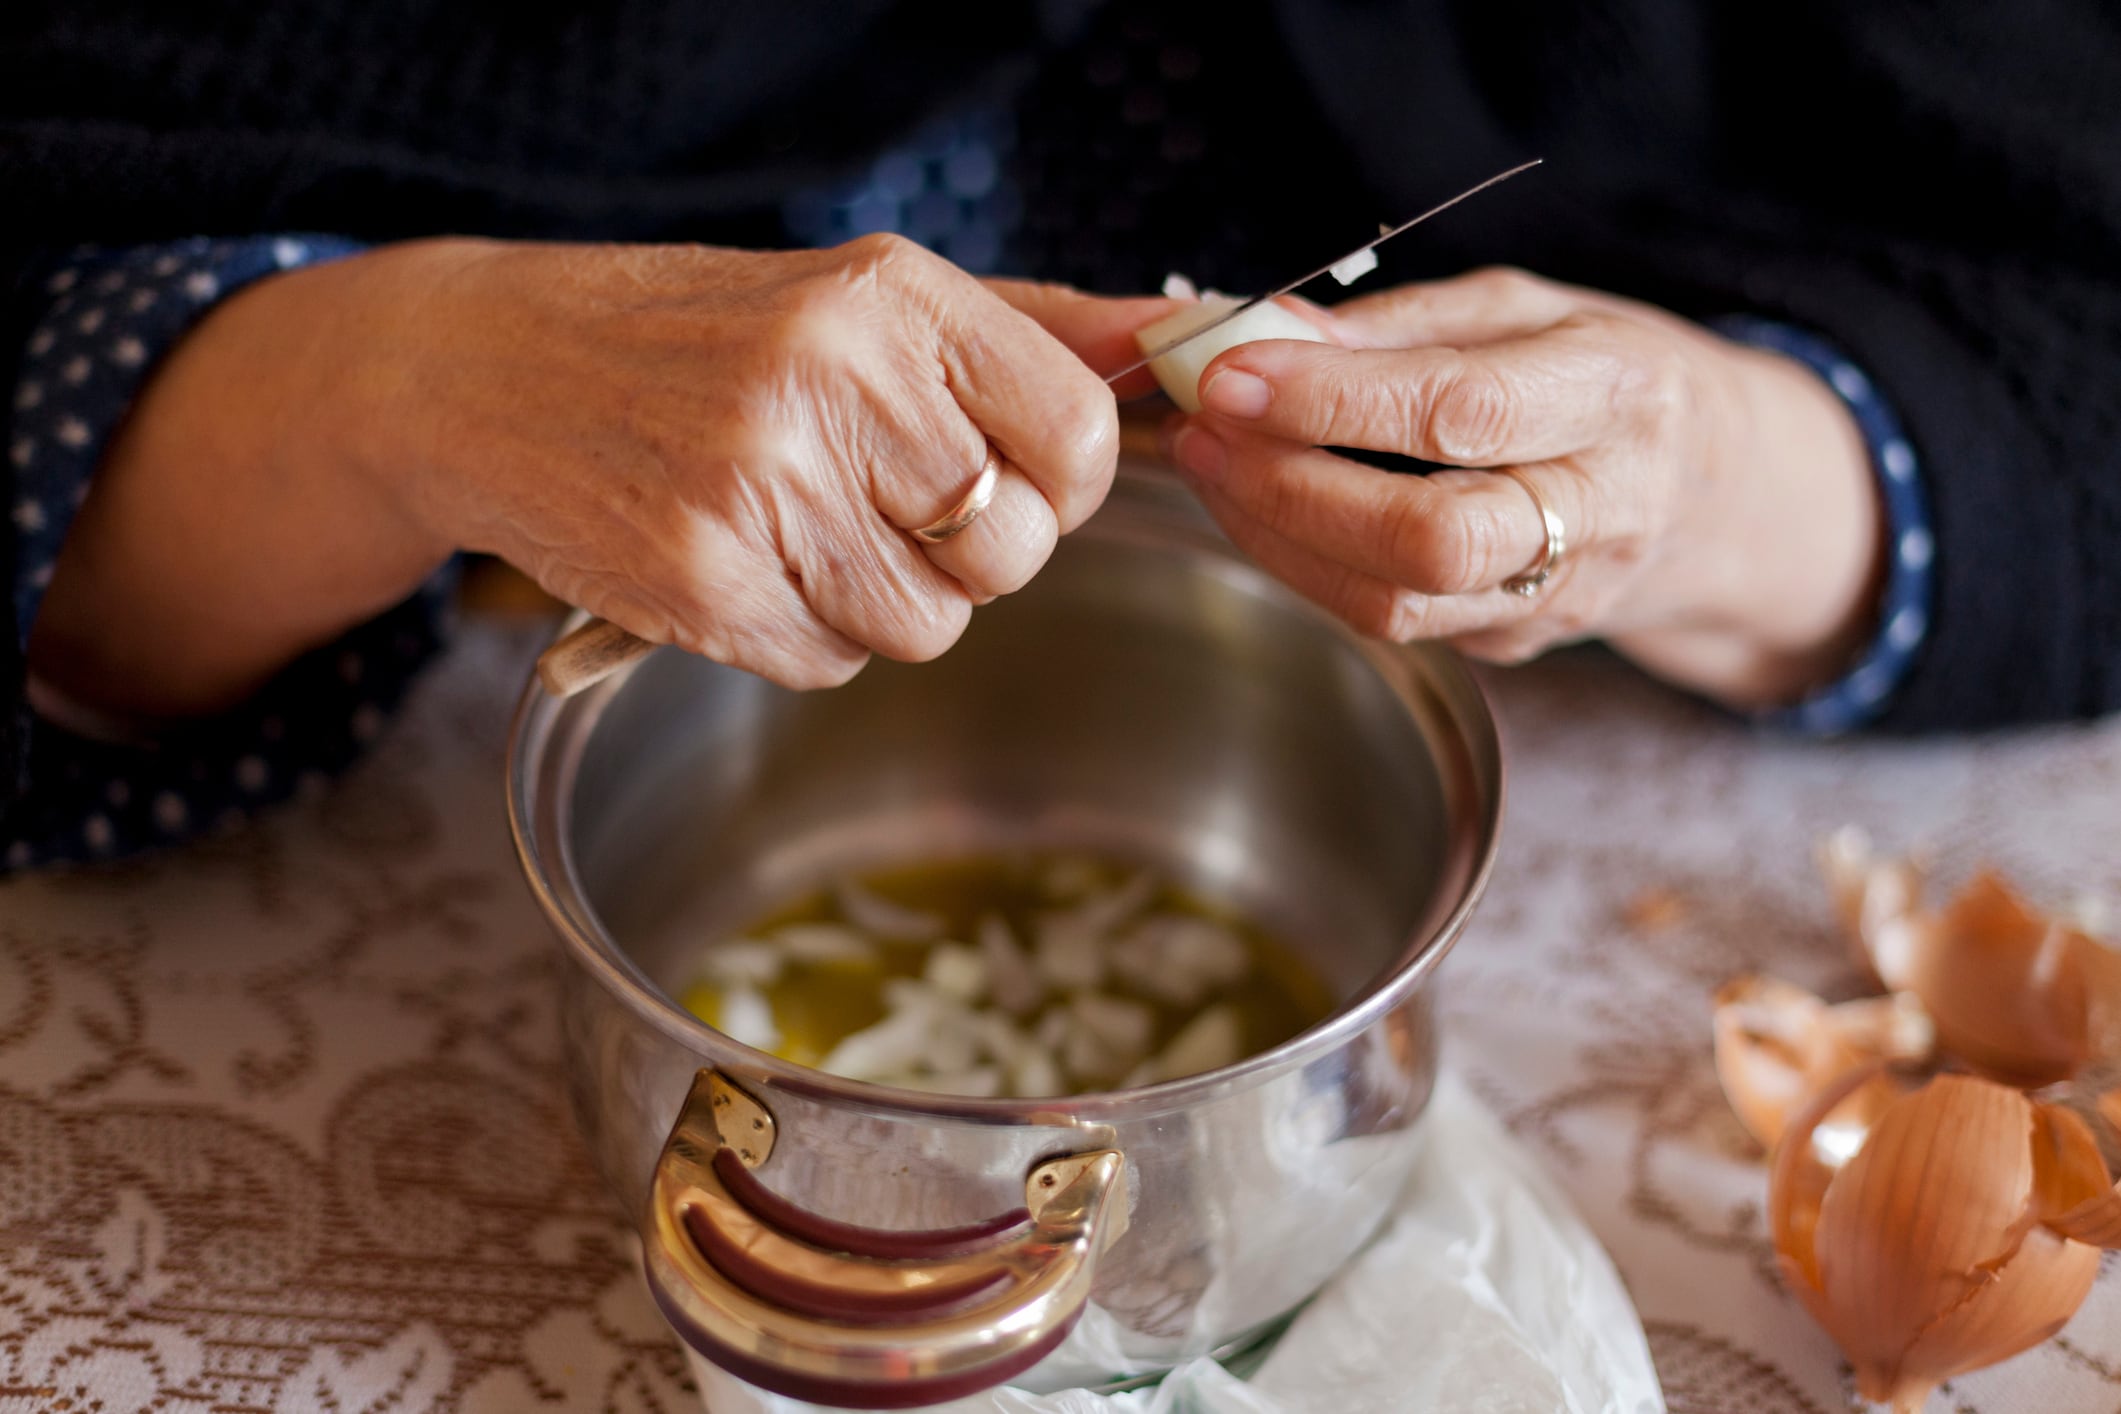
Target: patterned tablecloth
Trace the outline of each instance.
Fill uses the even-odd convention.
[[[134,868],[0,884],[0,1411],[677,1411],[696,1406],[680,1359],[632,1273],[625,1229],[596,1187],[564,1111],[544,934],[509,855],[498,797],[505,718],[535,642],[527,628],[474,625],[371,760],[343,785],[255,827]],[[1567,1183],[1632,1286],[1675,1407],[1739,1414],[1811,1414],[1850,1407],[1837,1355],[1775,1283],[1762,1233],[1762,1167],[1720,1100],[1708,1063],[1707,996],[1728,975],[1757,966],[1824,989],[1851,981],[1808,858],[1818,832],[1853,819],[1887,843],[1933,841],[1948,875],[1988,857],[2055,902],[2087,889],[2121,900],[2121,725],[1932,744],[1772,745],[1587,654],[1495,678],[1511,754],[1511,819],[1494,889],[1446,972],[1450,1057],[1476,1090]],[[2069,1331],[2041,1352],[1953,1386],[1931,1408],[1982,1414],[2121,1410],[2121,1281],[2110,1269]]]

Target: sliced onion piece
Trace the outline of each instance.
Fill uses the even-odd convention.
[[[813,965],[864,967],[875,966],[878,960],[874,943],[857,930],[835,923],[803,923],[787,925],[773,935],[790,960]]]
[[[762,1051],[773,1051],[781,1042],[771,1007],[761,992],[751,986],[739,985],[724,989],[720,994],[715,1022],[717,1028],[735,1041]]]
[[[943,942],[933,945],[923,969],[923,980],[946,995],[964,1003],[976,1002],[987,992],[989,984],[989,964],[980,950],[955,942]]]
[[[786,960],[782,949],[771,942],[745,938],[720,943],[702,956],[698,976],[719,987],[749,986],[764,987],[772,985],[782,974]]]
[[[1380,260],[1373,245],[1358,251],[1330,267],[1328,273],[1342,286],[1350,285],[1356,280],[1378,268]]]
[[[1201,375],[1208,364],[1227,349],[1270,338],[1324,343],[1329,341],[1319,329],[1279,303],[1270,301],[1255,307],[1206,334],[1152,360],[1149,365],[1163,390],[1180,408],[1190,413],[1200,411],[1198,388]],[[1227,297],[1204,297],[1136,333],[1136,342],[1145,354],[1225,314],[1240,301]]]
[[[1231,1006],[1220,1004],[1204,1009],[1178,1033],[1164,1049],[1128,1076],[1128,1085],[1159,1083],[1217,1069],[1236,1063],[1244,1053],[1241,1020]]]
[[[941,936],[945,921],[937,915],[905,906],[882,896],[851,878],[843,878],[835,886],[836,898],[845,917],[855,927],[875,937],[889,941],[923,941]]]
[[[1180,914],[1162,914],[1140,920],[1114,946],[1110,960],[1114,973],[1134,990],[1179,1007],[1195,1007],[1215,992],[1242,980],[1251,971],[1251,958],[1241,938],[1231,929],[1210,919]]]
[[[981,918],[976,931],[976,940],[987,967],[987,981],[993,1000],[1010,1013],[1022,1016],[1034,1011],[1044,996],[1044,986],[1005,919],[994,913]]]

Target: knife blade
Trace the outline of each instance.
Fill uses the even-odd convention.
[[[1206,323],[1156,348],[1105,378],[1109,386],[1164,356],[1268,301],[1280,298],[1329,273],[1337,266],[1382,244],[1481,192],[1541,164],[1544,159],[1534,159],[1498,173],[1396,226],[1382,228],[1379,235],[1333,260],[1272,291],[1246,300]]]

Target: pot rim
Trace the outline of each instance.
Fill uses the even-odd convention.
[[[553,699],[531,673],[513,714],[507,747],[506,794],[509,828],[518,864],[538,906],[577,966],[624,1003],[631,1014],[717,1067],[733,1062],[746,1074],[781,1089],[876,1113],[995,1124],[1019,1124],[1064,1116],[1078,1122],[1188,1108],[1213,1095],[1247,1088],[1338,1049],[1407,1001],[1454,946],[1485,892],[1499,848],[1507,784],[1498,723],[1486,691],[1457,655],[1437,646],[1393,646],[1368,639],[1270,580],[1273,592],[1356,649],[1410,714],[1420,710],[1414,697],[1425,689],[1443,698],[1469,771],[1493,778],[1492,796],[1475,810],[1474,835],[1446,846],[1447,877],[1460,881],[1455,901],[1438,917],[1439,894],[1411,930],[1396,961],[1332,1013],[1285,1042],[1221,1068],[1147,1086],[1030,1098],[984,1098],[943,1095],[834,1076],[745,1045],[708,1026],[664,993],[611,937],[579,891],[563,827],[578,759],[603,708],[631,675],[631,668],[568,700]],[[1181,506],[1139,470],[1122,467],[1114,493],[1133,482],[1191,523],[1157,527],[1165,538],[1173,531],[1220,562],[1266,579],[1188,500]],[[569,713],[588,717],[555,767],[547,746],[556,727]],[[559,869],[549,871],[537,843],[541,814],[551,815]],[[1100,526],[1101,514],[1075,532],[1086,537],[1126,538],[1133,527]],[[562,635],[589,617],[578,610],[558,631]],[[530,766],[545,767],[533,781]]]

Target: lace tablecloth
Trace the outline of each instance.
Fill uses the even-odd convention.
[[[678,1354],[633,1275],[624,1226],[594,1183],[564,1110],[544,934],[506,845],[499,789],[505,718],[536,641],[530,629],[473,626],[369,762],[344,784],[254,827],[136,867],[0,884],[0,1411],[137,1411],[679,1411],[697,1407]],[[1652,687],[1600,656],[1579,654],[1493,679],[1511,750],[1511,818],[1493,891],[1445,973],[1451,1061],[1533,1152],[1559,1172],[1633,1288],[1674,1406],[1730,1414],[1817,1414],[1851,1405],[1836,1353],[1775,1284],[1762,1231],[1763,1169],[1716,1092],[1707,1047],[1708,994],[1730,974],[1759,966],[1819,988],[1849,981],[1809,859],[1813,837],[1842,820],[1865,824],[1883,843],[1934,842],[1948,876],[1987,857],[2055,903],[2088,889],[2121,900],[2121,725],[1936,743],[1771,744]],[[2110,1269],[2069,1331],[2043,1351],[1952,1386],[1931,1408],[1966,1414],[2063,1413],[2121,1408],[2121,1282]]]

